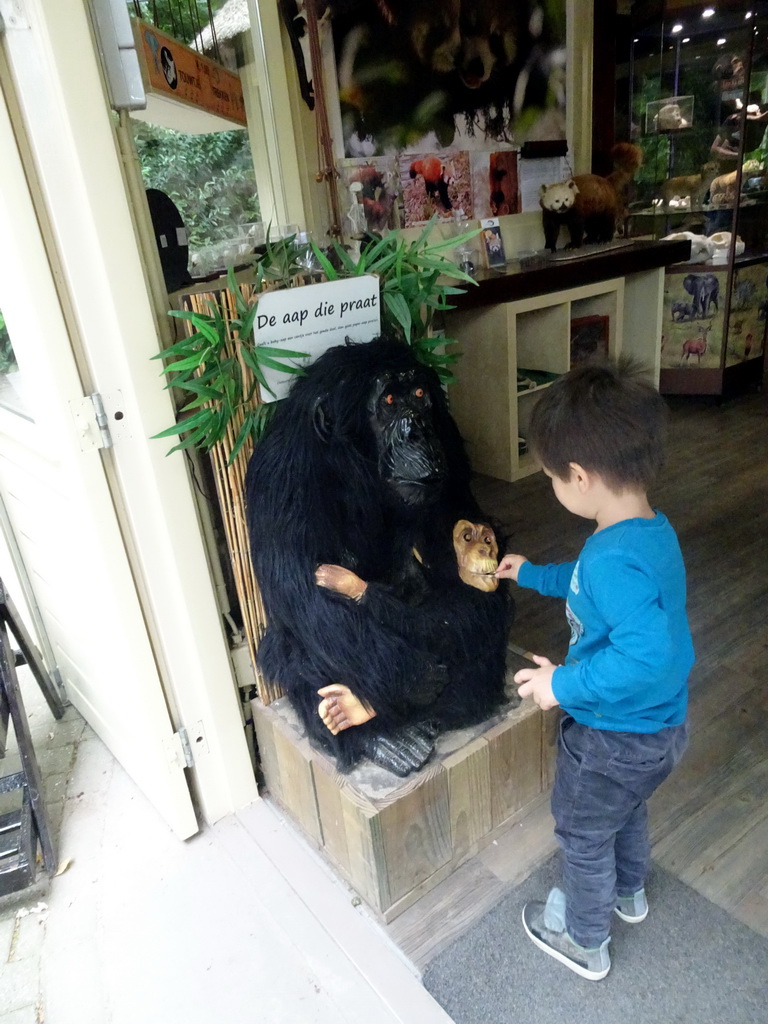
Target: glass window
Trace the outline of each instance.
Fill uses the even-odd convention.
[[[0,407],[32,420],[24,400],[22,375],[18,366],[7,326],[1,309],[0,312]]]

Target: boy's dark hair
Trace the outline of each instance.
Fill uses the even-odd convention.
[[[562,479],[569,478],[569,463],[577,463],[587,470],[597,472],[611,489],[619,491],[629,488],[648,489],[663,465],[667,410],[666,404],[655,388],[643,378],[648,372],[636,362],[621,357],[616,364],[586,365],[573,370],[558,379],[542,393],[532,412],[528,438],[531,450],[549,472]]]

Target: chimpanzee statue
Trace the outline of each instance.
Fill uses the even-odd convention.
[[[365,757],[403,777],[423,765],[432,753],[438,732],[483,721],[504,702],[506,640],[514,605],[505,585],[492,576],[498,561],[498,543],[488,518],[481,513],[470,490],[470,469],[464,447],[435,372],[419,363],[405,344],[382,337],[371,342],[330,348],[311,365],[276,410],[266,436],[257,443],[247,473],[247,516],[254,567],[269,622],[257,654],[262,672],[284,689],[313,741],[332,754],[344,773]]]

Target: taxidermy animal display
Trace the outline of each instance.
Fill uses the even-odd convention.
[[[433,201],[437,198],[444,209],[448,211],[452,209],[452,203],[448,191],[448,187],[453,177],[450,166],[435,156],[430,156],[412,162],[409,169],[410,178],[414,179],[420,174],[424,180],[426,193]]]
[[[691,206],[696,207],[702,204],[711,184],[717,175],[718,165],[714,162],[708,162],[703,165],[699,174],[671,178],[661,184],[659,190],[663,202],[668,209],[673,200],[690,196]]]
[[[320,356],[280,403],[266,436],[256,445],[247,474],[247,515],[254,569],[263,596],[268,624],[257,654],[261,671],[284,689],[313,742],[335,756],[339,769],[346,772],[365,757],[401,776],[421,767],[431,754],[438,732],[484,720],[504,702],[506,638],[514,607],[506,588],[492,576],[498,550],[494,529],[471,495],[469,460],[435,372],[419,363],[405,344],[380,337],[370,343],[335,347]]]
[[[585,243],[607,242],[613,239],[617,223],[625,207],[623,192],[642,163],[642,152],[639,147],[629,143],[618,143],[613,148],[614,171],[606,177],[590,174],[577,175],[563,182],[541,186],[539,200],[541,208],[546,248],[555,252],[561,224],[567,225],[571,238],[565,248],[577,248]]]
[[[710,187],[710,201],[711,205],[717,208],[730,207],[736,201],[736,192],[738,172],[734,170],[725,174],[719,175],[712,180]]]

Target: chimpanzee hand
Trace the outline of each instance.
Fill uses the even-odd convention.
[[[318,690],[319,695],[324,698],[318,706],[318,713],[326,726],[333,735],[353,726],[361,725],[376,716],[376,711],[356,697],[349,688],[341,684],[332,684]]]
[[[374,763],[401,777],[405,777],[425,764],[433,752],[436,730],[427,723],[406,726],[389,735],[380,734],[370,737],[366,744],[366,756]]]
[[[338,565],[321,564],[315,572],[315,581],[317,585],[334,591],[345,596],[359,601],[367,588],[367,583],[350,570]]]

